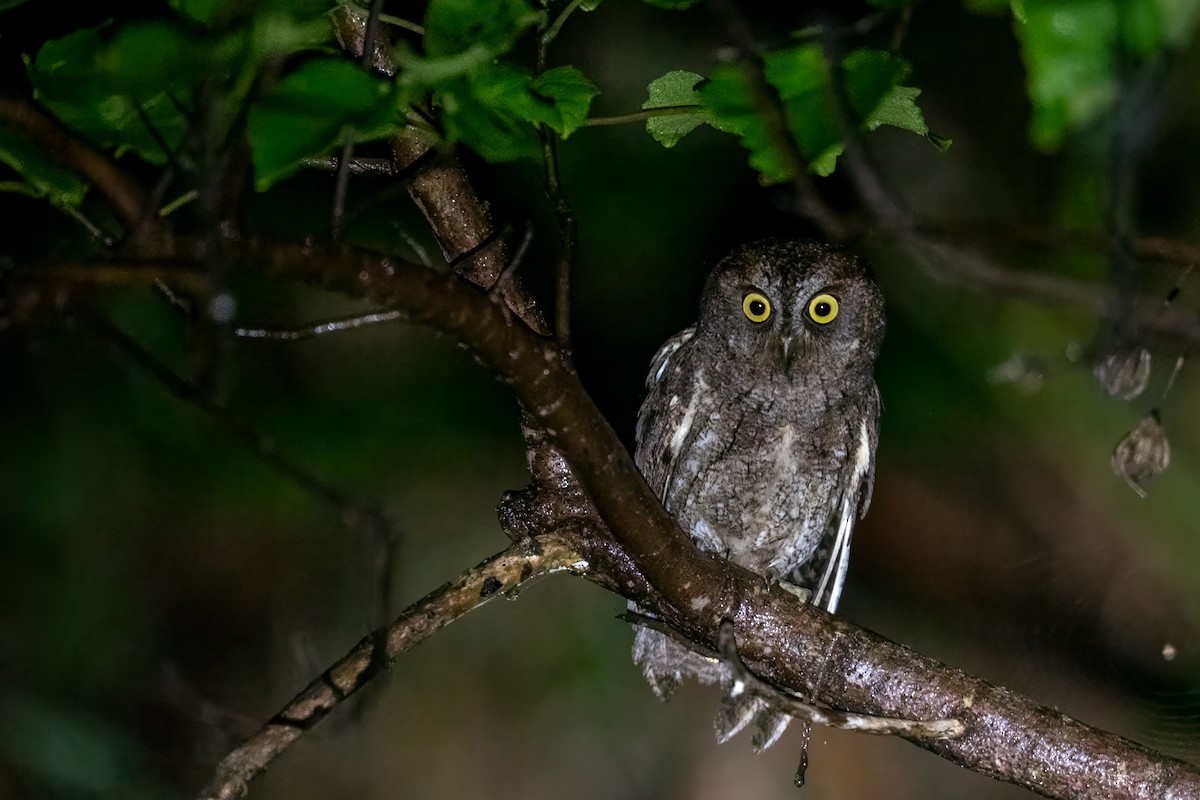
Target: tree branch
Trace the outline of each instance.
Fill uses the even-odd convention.
[[[612,538],[595,529],[581,544],[581,555],[625,596],[650,609],[693,640],[716,649],[721,618],[735,622],[742,659],[758,674],[783,687],[836,708],[909,719],[959,718],[968,730],[961,738],[917,743],[966,767],[1056,798],[1144,798],[1200,796],[1200,769],[1088,726],[1008,690],[967,675],[807,605],[740,568],[699,552],[652,495],[614,432],[599,413],[553,343],[525,328],[502,302],[459,278],[401,262],[385,264],[403,292],[373,291],[371,257],[349,253],[318,253],[293,246],[260,248],[261,257],[277,270],[301,273],[331,288],[366,291],[377,301],[403,310],[410,319],[428,324],[466,344],[507,384],[544,428],[547,441],[567,460]],[[346,286],[347,275],[365,276],[356,286]],[[638,582],[639,572],[650,586]]]
[[[535,579],[559,571],[585,572],[589,566],[569,544],[554,535],[546,535],[524,546],[517,544],[490,558],[411,605],[392,623],[371,633],[312,682],[247,741],[223,758],[208,786],[199,795],[206,800],[228,800],[246,795],[249,782],[309,729],[389,666],[396,658],[453,621],[493,599]]]
[[[158,227],[141,186],[131,179],[105,155],[69,132],[58,122],[44,113],[31,102],[7,95],[0,95],[0,122],[16,129],[37,143],[44,153],[75,172],[102,194],[133,233],[150,232]]]

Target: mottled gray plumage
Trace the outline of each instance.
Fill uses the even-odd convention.
[[[835,611],[848,564],[851,528],[869,504],[881,405],[872,371],[884,330],[883,299],[857,258],[819,243],[773,240],[743,246],[719,263],[707,279],[696,325],[669,339],[655,356],[647,382],[649,392],[639,412],[635,458],[649,485],[702,550],[724,557],[758,574],[811,589],[811,602]],[[668,697],[685,675],[710,683],[727,682],[726,667],[691,651],[658,631],[637,628],[633,656],[659,697]],[[790,718],[744,696],[727,699],[715,722],[722,741],[756,718],[755,748],[769,747]]]

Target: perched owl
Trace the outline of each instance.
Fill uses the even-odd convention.
[[[718,264],[707,279],[697,323],[668,340],[654,358],[647,381],[648,393],[638,415],[635,459],[652,490],[701,549],[769,578],[809,589],[813,604],[835,611],[847,571],[852,528],[869,504],[881,408],[872,370],[884,332],[883,297],[857,258],[827,246],[810,242],[771,240],[743,246]],[[665,700],[687,675],[708,683],[727,683],[729,670],[721,663],[691,651],[659,632],[638,626],[632,655],[656,693]],[[791,718],[754,699],[735,713],[717,714],[718,738],[723,741],[755,719],[754,748],[765,749],[780,735]]]

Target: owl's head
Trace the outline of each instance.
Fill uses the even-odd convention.
[[[791,380],[808,378],[835,379],[848,390],[859,381],[869,381],[884,331],[883,297],[861,261],[848,253],[820,243],[789,240],[765,240],[740,247],[715,266],[704,288],[696,335],[723,351],[744,369],[759,366]]]

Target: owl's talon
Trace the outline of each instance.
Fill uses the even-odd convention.
[[[765,749],[780,735],[793,717],[806,723],[876,734],[905,736],[926,739],[956,738],[967,731],[962,721],[952,718],[927,721],[885,717],[847,712],[821,707],[803,701],[794,695],[761,679],[750,671],[738,653],[732,620],[722,620],[719,632],[718,645],[723,664],[729,671],[728,700],[736,701],[736,708],[754,708],[761,732],[755,736],[755,746]]]
[[[763,700],[744,692],[739,692],[736,682],[722,697],[718,711],[713,720],[715,733],[718,743],[724,743],[737,734],[763,711]]]
[[[801,603],[809,603],[813,594],[810,589],[781,579],[778,584],[781,588],[798,598]]]

